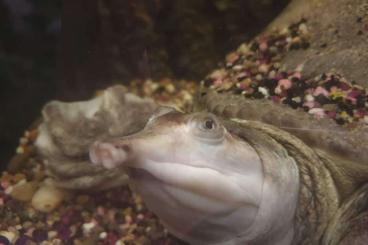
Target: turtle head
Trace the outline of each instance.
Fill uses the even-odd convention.
[[[254,147],[242,139],[230,133],[223,125],[221,120],[211,113],[202,112],[189,114],[184,114],[165,107],[159,110],[152,116],[143,130],[138,133],[125,137],[104,142],[97,142],[90,148],[90,157],[92,162],[110,168],[121,166],[126,168],[132,184],[137,192],[141,194],[148,207],[159,217],[170,232],[187,241],[200,244],[221,243],[242,236],[246,230],[254,230],[262,203],[265,180],[263,165],[262,161]]]

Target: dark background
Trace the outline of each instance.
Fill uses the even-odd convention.
[[[71,100],[80,100],[88,98],[94,90],[105,87],[113,83],[127,84],[131,79],[151,77],[157,79],[168,77],[178,79],[182,78],[200,81],[209,71],[219,65],[225,54],[258,33],[284,8],[288,0],[127,0],[0,0],[0,170],[6,166],[24,132],[39,116],[43,104],[52,99]]]

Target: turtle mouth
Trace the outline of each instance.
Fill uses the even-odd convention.
[[[192,200],[194,204],[197,200],[205,199],[209,202],[214,203],[218,206],[223,205],[239,206],[246,205],[253,205],[258,203],[255,196],[251,194],[248,187],[242,185],[240,180],[244,176],[237,176],[224,170],[212,168],[217,164],[210,162],[206,162],[206,159],[198,159],[189,163],[177,161],[157,154],[152,154],[145,152],[141,152],[138,148],[134,150],[129,142],[109,143],[97,142],[90,148],[90,158],[92,163],[104,166],[109,169],[120,166],[128,170],[128,174],[133,182],[141,186],[147,187],[150,184],[154,184],[153,190],[163,188],[180,202],[191,204]]]
[[[191,193],[194,195],[203,197],[217,203],[225,203],[235,205],[251,205],[257,202],[250,196],[248,196],[248,192],[241,187],[234,179],[232,176],[212,168],[203,166],[195,166],[181,163],[148,161],[143,163],[127,164],[128,174],[132,180],[136,182],[153,183],[153,182],[159,184],[158,188],[164,188],[175,194],[174,196],[180,192]]]
[[[156,176],[155,174],[144,168],[128,167],[127,172],[134,186],[139,187],[140,188],[139,193],[147,193],[141,188],[150,190],[149,196],[145,197],[154,202],[163,204],[171,203],[175,203],[176,209],[185,210],[190,210],[204,214],[212,214],[216,213],[220,210],[227,210],[233,205],[229,205],[230,200],[220,198],[213,194],[218,194],[216,186],[212,186],[211,188],[201,189],[201,187],[196,188],[185,183],[178,183]]]

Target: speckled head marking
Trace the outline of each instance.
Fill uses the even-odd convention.
[[[212,114],[203,112],[188,114],[184,114],[164,108],[153,115],[143,130],[136,134],[107,142],[97,142],[90,148],[90,157],[93,163],[110,168],[121,166],[126,168],[132,184],[141,195],[150,209],[158,215],[170,232],[193,244],[234,244],[255,243],[268,244],[287,244],[293,238],[292,224],[297,200],[298,176],[295,164],[284,149],[275,142],[268,143],[264,150],[256,142],[229,132],[221,120]],[[265,149],[271,145],[276,146],[276,150]],[[255,132],[249,132],[248,137],[253,138]]]

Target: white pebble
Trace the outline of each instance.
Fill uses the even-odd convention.
[[[249,46],[245,44],[243,44],[239,46],[238,50],[239,52],[244,54],[249,51]]]
[[[267,73],[269,69],[269,67],[265,64],[261,64],[263,65],[260,65],[258,69],[259,71],[259,72],[263,73]]]
[[[269,93],[267,88],[263,87],[259,87],[258,90],[258,91],[264,95],[266,99],[267,98],[269,97]]]
[[[306,24],[304,23],[302,23],[301,25],[300,23],[299,30],[301,33],[302,34],[306,35],[307,33],[308,35],[308,28]]]
[[[301,103],[301,98],[299,97],[295,97],[291,99],[293,100],[293,101],[297,103]]]
[[[307,94],[305,97],[305,101],[309,102],[313,102],[314,101],[314,97],[310,94]]]
[[[6,188],[4,192],[6,193],[4,194],[10,195],[11,191],[12,192],[14,188],[13,186],[10,186]]]
[[[167,86],[165,87],[168,92],[171,93],[175,92],[176,89],[175,88],[173,84],[167,84],[169,85],[165,85]]]
[[[91,221],[93,222],[85,223],[84,223],[82,227],[83,227],[83,234],[88,235],[93,229],[96,225],[95,222]]]
[[[276,72],[277,71],[273,70],[269,73],[268,78],[273,79],[276,77]]]
[[[20,146],[16,148],[16,153],[19,154],[23,154],[25,152],[23,147],[21,146]]]
[[[65,194],[61,189],[59,189],[52,185],[43,185],[37,190],[32,199],[32,206],[37,210],[43,212],[50,212],[60,205],[64,198]]]
[[[235,71],[241,71],[244,67],[241,65],[235,65],[235,67],[234,65],[232,69]]]
[[[183,91],[183,100],[187,101],[191,101],[193,98],[193,97],[189,92],[185,91]]]
[[[325,115],[325,113],[323,109],[321,108],[313,108],[309,110],[308,113],[315,115],[317,118],[323,118]]]
[[[53,231],[49,231],[48,234],[48,239],[52,239],[56,237],[58,234],[57,232],[52,230]]]
[[[9,240],[12,245],[18,237],[19,236],[15,233],[10,231],[7,231],[3,230],[5,231],[0,231],[0,236],[4,236],[5,237]]]
[[[105,239],[107,237],[107,233],[105,232],[103,232],[99,234],[99,238],[101,239]]]

